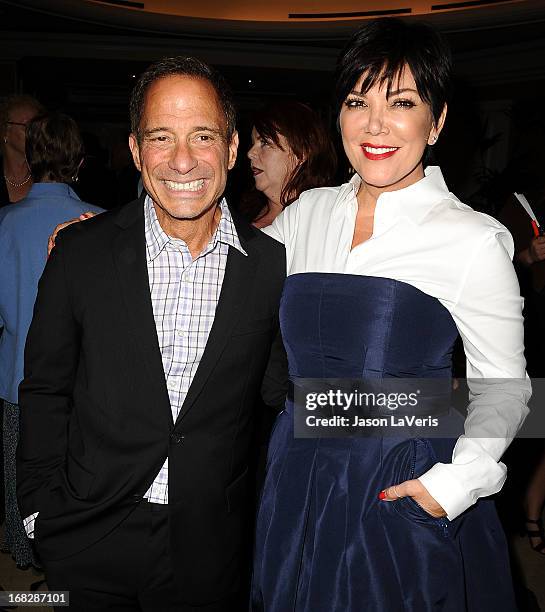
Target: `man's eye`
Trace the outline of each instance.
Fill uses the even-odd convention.
[[[156,135],[158,136],[153,136],[148,139],[152,142],[163,143],[168,141],[169,139],[169,137],[165,135]]]
[[[214,137],[212,135],[208,134],[198,134],[196,137],[196,141],[200,143],[204,143],[205,144],[210,143],[214,141]]]

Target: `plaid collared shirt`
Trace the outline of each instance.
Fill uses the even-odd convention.
[[[220,202],[221,218],[217,228],[209,243],[194,261],[184,240],[169,237],[160,226],[152,200],[147,196],[144,203],[147,264],[152,305],[171,408],[174,423],[177,418],[203,354],[214,319],[223,281],[229,247],[235,248],[247,256],[240,243],[230,212],[224,199]],[[145,496],[150,502],[168,504],[168,457]]]

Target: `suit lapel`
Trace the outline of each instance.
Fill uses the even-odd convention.
[[[141,353],[142,361],[145,365],[147,372],[146,384],[152,387],[152,393],[165,408],[164,414],[168,419],[169,428],[172,423],[172,417],[153,313],[149,285],[146,257],[143,208],[143,199],[133,202],[122,208],[116,222],[122,229],[113,245],[113,256],[125,304],[130,331]]]
[[[228,341],[233,328],[240,318],[248,295],[253,285],[259,259],[259,255],[251,246],[251,237],[250,228],[239,220],[236,224],[239,238],[242,246],[248,255],[243,254],[235,248],[230,246],[228,254],[224,278],[214,320],[206,346],[205,350],[179,414],[175,426],[185,416],[199,396],[205,384],[223,351]]]

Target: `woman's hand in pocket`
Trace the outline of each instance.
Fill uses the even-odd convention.
[[[386,502],[395,502],[399,499],[405,497],[412,497],[415,502],[426,512],[435,518],[441,518],[446,516],[446,512],[442,507],[429,493],[422,483],[417,479],[411,479],[389,487],[383,490],[379,495],[379,499]]]

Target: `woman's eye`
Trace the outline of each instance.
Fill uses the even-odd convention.
[[[415,106],[415,104],[412,100],[406,99],[398,99],[400,100],[396,100],[393,102],[393,106],[400,108],[411,108]]]
[[[365,106],[365,102],[361,99],[357,98],[350,98],[345,101],[345,106],[348,108],[360,108]]]

